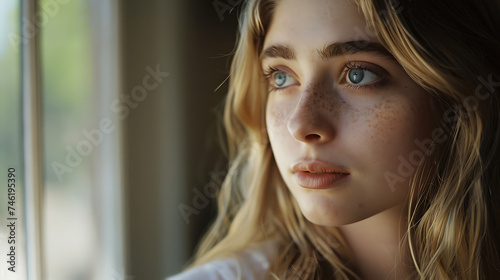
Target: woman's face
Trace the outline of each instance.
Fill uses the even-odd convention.
[[[429,139],[432,123],[429,94],[411,80],[402,68],[378,42],[376,36],[367,28],[365,20],[354,5],[346,0],[280,0],[277,5],[263,48],[261,65],[268,78],[269,89],[266,113],[267,130],[277,165],[286,184],[298,203],[304,216],[313,223],[330,226],[339,226],[359,221],[403,204],[409,191],[409,179],[419,161],[414,156],[423,154],[422,148]]]

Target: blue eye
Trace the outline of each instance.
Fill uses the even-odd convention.
[[[295,79],[289,75],[284,72],[280,71],[279,72],[275,72],[273,76],[274,82],[276,87],[280,88],[288,86],[293,84],[294,82],[295,84]]]
[[[347,82],[354,85],[360,85],[367,84],[371,83],[380,79],[380,77],[376,74],[366,69],[358,68],[353,68],[348,71],[347,76]]]

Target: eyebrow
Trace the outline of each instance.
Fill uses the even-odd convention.
[[[391,53],[379,43],[366,41],[348,41],[346,42],[337,42],[329,44],[322,48],[317,50],[319,56],[323,59],[327,59],[343,55],[353,54],[362,52],[367,53],[374,53],[395,60]],[[273,45],[267,48],[262,52],[261,61],[270,58],[281,58],[289,60],[295,60],[296,58],[295,52],[293,48],[284,44],[276,44],[278,45]]]
[[[281,44],[276,44],[278,45],[273,45],[269,47],[264,50],[261,56],[261,60],[263,60],[267,58],[279,58],[277,57],[283,58],[289,60],[295,60],[295,52],[292,48],[287,45]]]

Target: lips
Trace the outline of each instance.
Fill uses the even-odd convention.
[[[298,185],[304,188],[313,189],[325,189],[332,188],[339,185],[343,181],[349,177],[350,173],[343,168],[320,160],[301,160],[291,166],[291,170],[293,174],[293,177]]]

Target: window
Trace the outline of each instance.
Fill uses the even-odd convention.
[[[95,122],[94,98],[99,98],[93,94],[91,39],[91,18],[89,2],[80,0],[66,1],[57,1],[41,0],[39,4],[39,13],[47,19],[40,22],[40,58],[43,128],[43,204],[42,226],[43,262],[47,279],[92,279],[95,254],[98,250],[97,243],[98,235],[96,217],[92,203],[95,181],[92,157],[98,150],[85,139]]]
[[[0,230],[2,261],[0,279],[38,279],[33,264],[41,268],[43,279],[123,279],[123,265],[120,185],[120,169],[108,162],[117,162],[120,148],[120,124],[114,126],[114,133],[100,138],[96,132],[102,119],[103,106],[118,95],[118,55],[108,55],[117,49],[118,40],[106,41],[116,34],[118,9],[116,1],[112,3],[108,1],[59,0],[22,1],[9,0],[0,2],[0,33],[5,40],[0,40],[0,61],[3,69],[0,81],[2,92],[0,99],[2,115],[0,157],[2,188],[0,204],[2,224],[10,222],[9,217],[17,218],[14,231],[3,225]],[[36,163],[43,175],[40,181],[40,197],[26,198],[25,188],[29,185],[23,178],[27,172],[24,163],[31,163],[29,149],[23,149],[23,140],[30,137],[29,132],[23,131],[23,125],[28,130],[26,108],[21,109],[21,104],[27,99],[21,95],[23,82],[36,80],[35,76],[29,76],[36,67],[22,67],[22,62],[33,58],[22,51],[22,43],[38,37],[39,43],[35,48],[38,54],[41,100],[38,105],[42,118],[38,120],[42,133],[33,140],[40,145],[42,158],[41,164]],[[35,225],[28,216],[31,198],[40,203],[42,209],[33,208],[35,221],[40,223],[41,235],[34,226],[35,238],[41,238],[41,255],[26,259],[30,251],[37,251],[38,247],[30,238],[30,231],[24,230]],[[33,21],[22,8],[31,4],[38,7]],[[16,189],[7,188],[8,173],[16,173]],[[10,251],[9,236],[16,241],[12,255],[3,254]],[[104,24],[105,29],[92,23]]]
[[[212,2],[187,1],[127,0],[2,0],[0,4],[0,35],[10,40],[0,40],[0,62],[3,70],[0,79],[0,166],[0,224],[0,279],[38,279],[31,265],[38,264],[45,279],[55,280],[104,279],[120,280],[141,279],[162,279],[182,269],[215,211],[212,193],[204,199],[213,201],[200,207],[195,201],[199,190],[214,189],[213,180],[219,184],[225,173],[225,162],[218,147],[215,109],[224,100],[226,84],[219,87],[227,77],[229,56],[219,55],[231,52],[235,41],[236,13],[216,8]],[[22,103],[31,100],[22,97],[22,83],[34,80],[35,67],[22,67],[23,55],[21,43],[38,36],[40,90],[42,99],[38,105],[42,118],[36,119],[41,134],[32,140],[40,145],[41,162],[30,160],[30,150],[23,148],[23,141],[29,139],[30,133],[23,132],[23,123],[27,123],[30,110],[21,110]],[[7,175],[9,166],[14,166],[18,177],[16,192],[16,214],[19,219],[16,229],[16,273],[8,271],[6,241],[11,233],[4,224],[8,221]],[[43,175],[40,180],[40,196],[29,197],[29,184],[23,178],[31,180],[24,163],[38,165]],[[32,3],[39,8],[32,23],[23,12],[21,3]],[[196,207],[196,214],[187,217],[179,210],[181,205]],[[41,238],[41,256],[29,257],[39,249],[29,238]],[[29,231],[40,222],[40,233]],[[40,212],[33,207],[33,201],[41,204]]]

